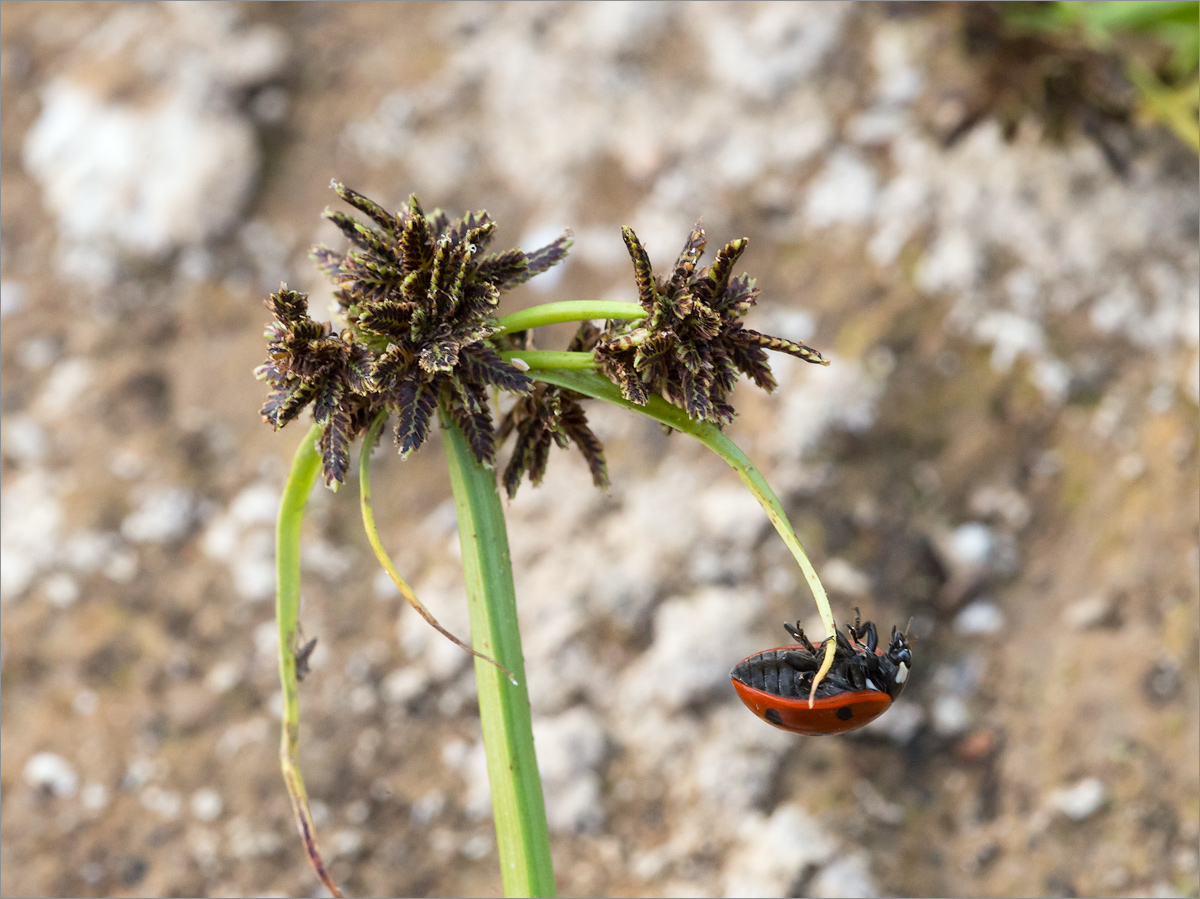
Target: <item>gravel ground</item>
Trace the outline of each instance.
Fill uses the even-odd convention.
[[[776,486],[829,587],[837,614],[911,626],[917,663],[905,698],[867,730],[843,738],[797,738],[762,725],[735,700],[727,672],[745,654],[783,642],[782,620],[817,621],[802,578],[751,496],[704,448],[610,408],[590,413],[608,451],[612,489],[596,492],[579,457],[554,454],[544,485],[507,504],[533,708],[560,891],[568,895],[1197,895],[1200,795],[1198,465],[1200,266],[1196,158],[1162,131],[1132,131],[1123,175],[1082,135],[1052,145],[1028,117],[1010,143],[986,120],[948,148],[943,139],[969,106],[976,73],[960,53],[955,8],[793,3],[5,4],[0,22],[3,568],[0,892],[4,895],[323,895],[301,855],[277,763],[272,524],[298,425],[276,435],[260,422],[263,298],[284,279],[328,319],[331,291],[304,256],[310,243],[339,239],[321,217],[332,176],[396,208],[414,190],[428,206],[491,211],[503,244],[536,247],[568,225],[577,236],[569,262],[510,295],[507,309],[551,299],[635,297],[619,226],[631,224],[664,267],[700,215],[713,243],[749,236],[742,262],[763,291],[749,326],[812,343],[833,361],[826,369],[779,357],[776,394],[739,389],[732,435]],[[471,665],[410,612],[374,565],[351,491],[316,491],[305,541],[304,631],[320,640],[302,691],[305,770],[324,849],[341,884],[356,895],[499,895],[500,889]],[[468,633],[449,488],[437,438],[408,461],[380,451],[374,491],[382,537],[421,598],[453,632]],[[562,347],[570,330],[553,328],[540,345]]]

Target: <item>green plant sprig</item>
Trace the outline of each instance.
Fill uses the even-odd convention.
[[[740,321],[759,295],[753,279],[731,272],[747,241],[732,241],[718,251],[710,268],[697,267],[707,239],[697,224],[667,278],[654,276],[645,250],[630,228],[624,230],[640,302],[581,301],[548,303],[499,318],[494,313],[501,293],[558,263],[570,247],[570,232],[538,251],[481,254],[496,227],[483,211],[452,221],[438,210],[426,215],[415,197],[396,215],[335,181],[337,195],[372,221],[368,225],[335,211],[325,213],[352,243],[348,254],[317,246],[311,256],[333,281],[346,326],[340,333],[308,316],[306,295],[284,288],[270,297],[269,358],[256,372],[272,389],[262,416],[278,430],[311,405],[315,422],[295,456],[279,516],[277,613],[283,704],[282,768],[306,852],[325,888],[340,895],[320,856],[300,768],[297,645],[299,602],[299,533],[306,500],[319,471],[333,489],[347,476],[351,442],[363,436],[359,469],[363,526],[376,557],[406,599],[433,628],[473,655],[504,890],[510,897],[554,894],[546,815],[535,755],[507,537],[495,466],[496,446],[509,435],[517,435],[502,485],[513,496],[524,478],[540,483],[552,444],[580,449],[599,488],[609,483],[602,444],[588,426],[582,401],[592,398],[635,410],[698,439],[726,461],[753,493],[803,570],[829,635],[837,632],[827,597],[776,495],[746,456],[720,429],[734,418],[729,392],[742,374],[767,391],[775,388],[765,350],[784,352],[812,363],[829,364],[819,352],[801,343],[748,330]],[[469,647],[446,631],[417,599],[382,547],[373,517],[369,476],[370,453],[386,421],[395,415],[395,441],[403,457],[420,448],[437,414],[458,518],[473,645]],[[566,320],[583,322],[566,352],[525,349],[515,334]],[[519,395],[496,429],[488,397],[492,389]],[[832,640],[813,684],[813,692],[833,663]]]
[[[476,656],[475,669],[483,740],[491,793],[502,880],[506,896],[521,897],[554,896],[555,887],[543,793],[537,764],[506,526],[494,471],[482,465],[474,456],[466,436],[454,420],[443,412],[441,418],[443,442],[458,521],[465,584]],[[498,670],[480,660],[486,655],[500,660],[516,676],[513,684],[501,677]]]

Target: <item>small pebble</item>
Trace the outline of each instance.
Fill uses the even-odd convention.
[[[953,625],[956,634],[963,636],[989,635],[999,632],[1004,627],[1005,619],[1003,612],[996,604],[988,600],[981,599],[973,602],[964,607],[955,617]]]
[[[1115,610],[1111,601],[1107,596],[1097,594],[1074,602],[1065,609],[1062,615],[1062,622],[1072,630],[1082,631],[1114,623]]]
[[[62,757],[50,752],[39,752],[32,756],[24,765],[24,778],[32,788],[44,790],[57,797],[68,798],[73,797],[78,790],[79,778],[73,767]]]
[[[88,782],[80,792],[80,802],[87,811],[98,812],[104,809],[109,804],[109,791],[103,784],[96,782]]]
[[[72,701],[72,708],[78,714],[85,717],[92,715],[97,710],[99,703],[99,699],[96,693],[89,689],[83,689],[76,694]]]
[[[943,738],[950,738],[959,736],[966,732],[970,724],[970,713],[965,702],[959,697],[955,695],[946,695],[938,698],[934,703],[932,709],[933,726],[936,733]]]
[[[364,843],[362,835],[356,830],[348,828],[344,828],[334,832],[331,836],[330,843],[333,857],[356,859],[363,851]]]
[[[838,857],[819,871],[813,880],[809,894],[820,899],[841,899],[841,897],[854,897],[860,899],[881,895],[871,875],[869,862],[865,852],[853,852]]]
[[[467,858],[473,860],[479,860],[484,858],[490,854],[493,848],[493,841],[490,836],[481,834],[472,837],[465,841],[462,847],[462,854]]]
[[[1099,779],[1093,777],[1084,779],[1071,786],[1057,789],[1050,795],[1048,803],[1051,808],[1073,821],[1081,821],[1091,816],[1101,809],[1106,799],[1107,792],[1105,787]]]
[[[1182,685],[1182,679],[1178,666],[1171,662],[1163,660],[1153,665],[1146,673],[1143,679],[1143,692],[1152,703],[1159,704],[1169,702],[1177,696]]]
[[[189,804],[192,815],[197,819],[203,822],[211,822],[216,820],[221,814],[223,810],[223,802],[219,793],[214,789],[206,787],[193,792]]]
[[[953,562],[965,567],[982,567],[990,560],[995,544],[995,539],[991,529],[982,523],[972,522],[961,525],[951,535],[949,547]]]

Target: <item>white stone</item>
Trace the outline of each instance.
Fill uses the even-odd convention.
[[[915,736],[927,718],[924,708],[915,701],[902,697],[894,702],[885,713],[867,724],[859,733],[881,735],[897,745],[907,745]]]
[[[204,787],[194,792],[190,798],[189,805],[192,815],[198,820],[205,822],[212,822],[219,818],[223,810],[223,802],[221,796],[214,788]]]
[[[23,772],[26,783],[36,789],[44,789],[56,797],[65,798],[72,798],[78,790],[79,778],[74,768],[62,757],[50,752],[39,752],[29,758],[25,764]]]
[[[857,851],[840,856],[822,868],[813,879],[810,894],[815,899],[866,899],[880,895],[879,889],[870,872],[869,860],[865,852]]]
[[[5,317],[20,310],[25,305],[26,297],[26,292],[23,284],[13,280],[2,280],[0,284],[0,317]]]
[[[110,801],[109,790],[103,784],[93,781],[84,785],[80,792],[80,803],[88,812],[98,812],[106,808]]]
[[[85,87],[60,79],[45,89],[41,114],[27,135],[23,155],[24,166],[42,186],[46,203],[57,217],[60,234],[72,244],[154,257],[183,245],[198,243],[229,228],[246,201],[258,172],[259,154],[252,126],[236,116],[199,109],[181,93],[172,93],[155,103],[137,106],[106,102]]]
[[[805,208],[805,218],[810,227],[819,228],[841,223],[862,224],[870,220],[875,211],[877,196],[877,177],[875,172],[856,155],[846,150],[840,150],[831,157],[825,168],[810,185]]]
[[[539,768],[546,797],[547,819],[552,832],[575,833],[594,830],[604,821],[599,777],[596,769],[605,754],[606,740],[604,729],[594,714],[582,707],[576,707],[558,716],[535,718],[533,728]]]
[[[964,700],[959,696],[951,694],[942,696],[934,700],[932,711],[933,726],[936,733],[940,736],[947,739],[960,736],[966,732],[970,725],[970,712]]]
[[[174,820],[179,817],[183,804],[182,799],[177,792],[150,785],[143,790],[140,796],[140,803],[146,809],[154,812],[166,820]]]
[[[985,566],[992,557],[995,547],[995,539],[991,529],[987,525],[977,522],[968,522],[955,529],[950,536],[948,547],[951,563],[966,568],[976,568]]]
[[[823,864],[835,855],[837,848],[827,829],[819,820],[795,803],[785,803],[777,808],[769,818],[753,814],[740,820],[737,831],[741,844],[731,852],[724,873],[724,895],[731,897],[753,897],[787,895],[790,888],[809,866]]]
[[[61,541],[59,535],[62,519],[62,509],[59,501],[60,483],[42,469],[32,469],[11,482],[0,496],[0,597],[8,600],[23,593],[42,570],[50,566],[56,555]]]
[[[24,464],[35,463],[45,457],[48,445],[45,431],[29,416],[22,413],[5,417],[4,426],[3,455]]]
[[[860,598],[869,594],[872,586],[870,577],[847,561],[839,557],[834,557],[827,560],[821,568],[821,577],[828,590],[835,592],[839,592],[851,597]]]
[[[1070,786],[1059,788],[1052,792],[1048,799],[1048,806],[1073,821],[1082,821],[1099,811],[1103,806],[1107,797],[1107,789],[1101,781],[1093,776],[1081,780]]]
[[[192,493],[182,488],[169,488],[155,491],[146,496],[139,508],[125,518],[121,526],[121,534],[133,543],[164,543],[174,541],[186,535],[195,518],[195,505]]]
[[[985,599],[981,599],[972,602],[960,610],[955,617],[953,624],[955,633],[961,636],[973,636],[994,634],[998,632],[1004,627],[1005,619],[1003,612],[995,603]]]
[[[712,587],[703,589],[694,595],[669,599],[659,607],[654,617],[654,641],[622,678],[620,694],[625,702],[636,708],[648,703],[664,709],[679,709],[710,694],[714,694],[728,685],[728,671],[732,664],[755,649],[745,630],[756,604],[745,592]]]
[[[95,713],[99,706],[99,697],[95,692],[89,689],[83,689],[76,694],[72,701],[72,707],[75,712],[83,717],[87,717]]]
[[[1114,609],[1110,598],[1101,594],[1096,594],[1077,601],[1068,606],[1063,612],[1062,619],[1063,623],[1070,628],[1077,631],[1087,630],[1101,625],[1112,616]]]
[[[60,572],[47,577],[43,584],[43,589],[50,604],[57,608],[62,609],[68,608],[76,602],[80,593],[79,587],[74,578],[64,572]]]

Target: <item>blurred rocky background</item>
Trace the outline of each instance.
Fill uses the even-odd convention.
[[[1171,131],[1135,116],[1047,116],[1002,99],[992,51],[954,5],[759,3],[3,4],[0,20],[3,569],[0,893],[7,895],[321,895],[300,849],[278,767],[272,522],[300,425],[275,435],[260,420],[263,298],[281,282],[311,292],[314,314],[328,319],[332,291],[306,259],[308,245],[340,238],[320,217],[334,177],[396,208],[415,190],[427,207],[490,210],[502,244],[532,247],[570,225],[577,239],[568,263],[510,296],[508,309],[555,298],[635,298],[619,225],[636,227],[657,266],[669,264],[700,215],[713,242],[750,237],[743,263],[763,290],[749,326],[810,342],[834,361],[826,370],[779,356],[777,393],[739,392],[740,419],[729,429],[784,499],[843,619],[854,612],[916,634],[916,668],[904,699],[868,730],[845,738],[795,738],[759,723],[735,700],[727,672],[745,654],[787,641],[780,623],[799,617],[819,633],[811,596],[760,509],[718,458],[647,421],[599,407],[591,416],[608,449],[612,490],[596,492],[579,457],[556,454],[541,489],[523,488],[508,510],[537,738],[560,890],[565,895],[1196,895],[1200,806],[1197,583],[1198,215],[1196,155]],[[304,764],[323,847],[343,887],[357,895],[498,895],[500,888],[471,664],[408,609],[372,561],[351,485],[313,494],[305,546],[304,633],[320,638],[302,693]],[[408,462],[383,449],[375,463],[377,514],[385,543],[428,607],[459,635],[468,632],[450,493],[437,440]],[[539,337],[544,349],[565,345],[566,327]]]

